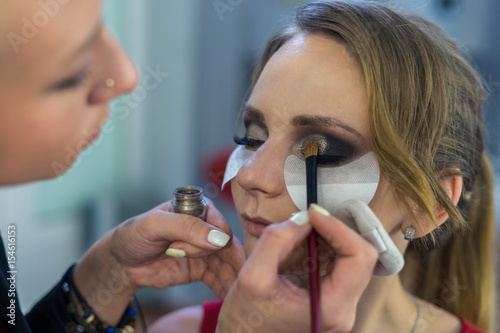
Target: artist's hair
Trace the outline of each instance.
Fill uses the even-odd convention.
[[[364,76],[369,102],[369,115],[371,135],[371,146],[379,162],[381,172],[388,178],[396,193],[414,219],[423,215],[430,226],[436,226],[436,202],[449,213],[449,220],[419,244],[412,244],[405,255],[407,263],[401,277],[406,288],[416,295],[468,320],[488,332],[493,332],[494,301],[494,261],[495,227],[492,194],[492,170],[483,148],[482,106],[485,90],[480,78],[445,32],[434,24],[414,14],[392,9],[378,2],[345,1],[314,1],[299,7],[294,25],[283,30],[271,38],[253,74],[253,86],[258,79],[266,63],[279,48],[298,33],[327,35],[342,43],[357,61]],[[440,184],[442,178],[460,174],[463,178],[463,191],[457,208]]]

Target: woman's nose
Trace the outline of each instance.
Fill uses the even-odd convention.
[[[283,149],[276,149],[280,147],[273,146],[269,141],[258,148],[254,155],[240,168],[235,178],[236,182],[246,191],[255,195],[264,195],[270,197],[274,197],[280,195],[285,190],[284,173],[284,163],[287,156],[282,156]]]
[[[98,75],[96,84],[89,97],[89,102],[93,104],[106,103],[115,98],[123,94],[133,91],[138,83],[138,73],[135,66],[116,40],[107,29],[103,36],[102,44],[99,57],[101,57],[100,72]]]

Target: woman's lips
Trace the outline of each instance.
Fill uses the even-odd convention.
[[[257,237],[261,236],[264,231],[265,228],[271,224],[271,222],[258,218],[245,218],[245,222],[244,227],[247,232],[252,235]]]

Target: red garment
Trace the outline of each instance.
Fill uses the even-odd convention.
[[[223,301],[219,300],[207,302],[202,304],[204,312],[201,326],[200,333],[215,333],[217,324],[218,317]]]
[[[222,300],[217,300],[215,301],[207,302],[203,304],[204,313],[203,316],[200,333],[215,333],[219,313],[222,306]],[[465,319],[461,318],[462,325],[462,329],[461,333],[485,333],[479,329],[468,322]]]
[[[468,322],[463,318],[461,318],[462,325],[462,329],[461,333],[484,333],[483,331],[478,328],[474,326]]]

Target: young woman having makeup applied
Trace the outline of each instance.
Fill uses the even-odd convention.
[[[178,311],[163,318],[151,327],[151,332],[310,332],[309,300],[305,240],[313,228],[320,235],[320,323],[322,332],[494,332],[494,252],[495,234],[492,198],[492,173],[483,145],[482,106],[484,91],[480,78],[447,35],[431,22],[410,13],[402,13],[375,2],[351,1],[314,1],[299,7],[294,25],[271,37],[255,70],[251,95],[242,110],[236,127],[235,140],[238,145],[228,162],[225,181],[230,181],[235,204],[245,236],[244,246],[248,258],[225,300]],[[311,140],[318,143],[318,205],[305,210],[303,177],[304,145]],[[406,257],[403,271],[397,255],[389,249],[393,245]],[[381,222],[376,232],[362,232],[365,224]],[[360,233],[351,230],[353,219]]]
[[[13,185],[55,177],[65,170],[53,170],[53,163],[67,166],[67,149],[80,152],[90,145],[99,136],[101,128],[109,115],[109,102],[120,95],[132,91],[138,81],[136,69],[101,21],[101,0],[72,1],[48,0],[42,4],[58,11],[37,34],[28,40],[22,33],[26,29],[26,20],[42,10],[39,1],[23,0],[1,0],[0,5],[0,35],[5,38],[0,39],[0,185]],[[224,297],[244,260],[243,251],[238,241],[230,242],[231,231],[223,217],[209,201],[206,222],[196,218],[172,213],[170,203],[163,204],[118,226],[93,245],[77,264],[68,269],[61,280],[24,317],[9,281],[11,267],[4,252],[0,253],[0,332],[133,332],[136,314],[131,300],[136,290],[143,287],[161,288],[201,280],[211,287],[220,297]],[[164,254],[171,245],[185,258],[173,258]],[[2,230],[9,239],[12,230],[4,228],[7,222],[2,220]],[[103,293],[113,296],[101,302]],[[37,249],[30,249],[35,257]],[[36,258],[43,261],[51,258]],[[0,247],[4,251],[3,242]]]

